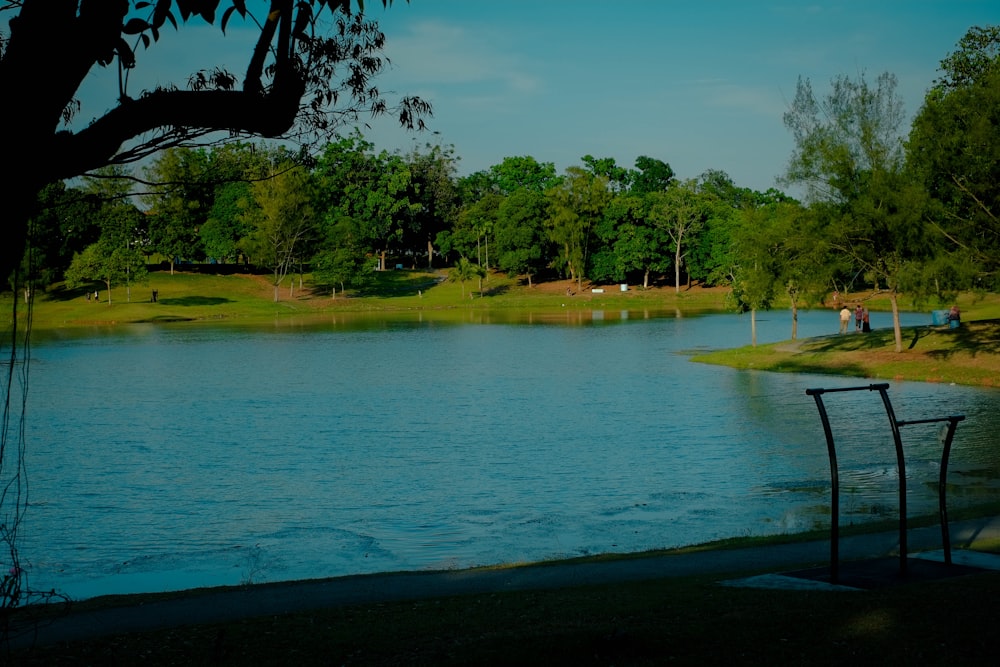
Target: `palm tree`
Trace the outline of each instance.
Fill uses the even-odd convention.
[[[458,262],[449,272],[449,280],[461,282],[462,288],[462,296],[464,300],[465,292],[464,286],[466,281],[476,277],[483,278],[486,274],[485,269],[480,265],[470,262],[467,258],[461,257]]]

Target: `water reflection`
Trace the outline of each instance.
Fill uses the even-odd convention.
[[[406,569],[455,567],[675,546],[731,536],[796,531],[826,524],[829,514],[829,470],[823,433],[807,387],[856,385],[857,379],[745,372],[688,362],[686,351],[737,345],[749,339],[749,320],[738,315],[706,314],[677,318],[670,312],[565,310],[544,313],[462,311],[364,314],[275,322],[273,326],[139,326],[35,341],[29,413],[31,504],[21,544],[34,588],[61,588],[74,596]],[[949,492],[955,506],[997,496],[998,457],[991,439],[998,426],[995,391],[897,382],[889,389],[899,419],[966,413],[955,444]],[[837,432],[845,523],[893,515],[895,453],[881,404],[866,392],[828,405]],[[907,437],[911,513],[935,510],[938,447],[934,432]],[[785,313],[770,313],[758,323],[761,342],[788,338],[791,318]],[[800,315],[800,336],[836,332],[835,316],[820,312]]]

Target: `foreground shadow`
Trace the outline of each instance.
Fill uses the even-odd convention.
[[[982,320],[968,323],[963,323],[956,329],[942,329],[938,331],[939,335],[951,337],[952,343],[952,349],[928,351],[928,355],[945,360],[955,353],[965,353],[973,357],[980,353],[996,354],[1000,353],[1000,320]],[[912,347],[916,346],[917,340],[915,339]]]

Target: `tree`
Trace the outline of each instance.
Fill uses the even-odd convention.
[[[112,306],[112,287],[123,283],[126,287],[127,300],[131,300],[131,283],[144,281],[147,274],[145,261],[137,240],[144,216],[134,205],[127,201],[128,185],[122,178],[124,174],[122,167],[111,167],[100,171],[99,177],[87,178],[87,188],[89,195],[103,203],[95,213],[95,219],[101,231],[98,240],[75,255],[65,273],[66,282],[71,287],[77,287],[96,280],[104,283],[107,295],[107,304]]]
[[[40,194],[40,208],[31,222],[30,242],[20,273],[27,286],[44,287],[62,279],[74,255],[98,240],[101,231],[97,224],[98,217],[97,213],[102,203],[96,196],[89,194],[78,188],[69,188],[62,181],[45,187]]]
[[[48,184],[79,176],[107,165],[139,161],[162,149],[248,136],[279,137],[323,141],[343,123],[358,119],[363,112],[382,114],[391,109],[372,82],[387,64],[381,53],[386,38],[376,24],[353,10],[351,0],[270,0],[262,17],[252,16],[243,0],[227,1],[218,15],[220,0],[109,0],[105,1],[23,0],[0,5],[0,12],[11,12],[0,54],[1,126],[16,129],[21,141],[11,142],[0,168],[0,195],[5,205],[5,240],[0,246],[0,274],[8,276],[20,262],[27,235],[27,223],[37,211],[37,193]],[[194,16],[221,27],[224,35],[235,32],[240,18],[260,27],[255,43],[248,55],[243,80],[209,61],[200,71],[178,74],[189,83],[188,90],[167,82],[136,95],[128,85],[140,67],[143,49],[153,48],[167,23],[179,30]],[[116,100],[108,100],[109,110],[82,128],[74,124],[81,90],[95,69],[117,66],[120,77]],[[421,127],[430,105],[418,98],[406,97],[393,108],[404,127]],[[190,37],[192,47],[204,36]]]
[[[379,259],[379,270],[385,270],[388,252],[399,249],[408,232],[412,233],[415,214],[420,211],[421,205],[410,200],[413,191],[411,171],[402,157],[382,151],[376,155],[373,145],[356,132],[327,145],[317,167],[318,188],[321,194],[317,204],[329,213],[331,223],[345,216],[353,219],[360,229],[370,249]]]
[[[927,221],[943,236],[943,246],[949,250],[953,261],[940,266],[936,276],[940,282],[942,274],[954,276],[954,283],[946,286],[956,289],[985,287],[994,290],[1000,283],[1000,134],[997,129],[1000,124],[1000,27],[972,27],[959,43],[959,49],[941,61],[942,76],[928,93],[913,123],[907,144],[907,164],[931,197],[933,210]],[[975,278],[964,267],[977,267]]]
[[[731,279],[732,292],[731,297],[740,311],[750,313],[751,327],[751,345],[757,347],[756,314],[758,310],[770,308],[776,294],[775,284],[779,270],[776,265],[777,249],[780,241],[775,229],[769,222],[764,212],[759,209],[748,208],[741,211],[741,223],[735,229],[733,237],[733,255],[738,258],[732,270]]]
[[[665,191],[673,183],[675,175],[673,170],[667,162],[646,156],[638,156],[635,162],[636,169],[631,179],[631,191],[636,194],[642,194]]]
[[[319,251],[312,258],[313,278],[317,283],[329,286],[339,286],[342,293],[348,285],[355,288],[365,286],[374,280],[374,266],[361,228],[354,219],[346,216],[327,221],[322,227],[327,235],[321,242]]]
[[[461,257],[458,262],[449,272],[449,280],[455,282],[460,282],[462,289],[462,296],[464,299],[465,293],[465,282],[477,277],[481,278],[486,276],[486,270],[481,266],[470,261],[464,257]]]
[[[435,242],[443,256],[455,255],[468,258],[475,255],[478,261],[482,259],[482,238],[484,233],[488,233],[494,228],[501,204],[505,198],[492,191],[486,191],[481,197],[463,205],[457,215],[454,225],[450,229],[439,231]]]
[[[653,224],[649,212],[650,196],[630,193],[619,193],[609,202],[602,219],[596,227],[596,234],[602,243],[601,247],[593,253],[591,263],[595,279],[618,282],[625,281],[630,272],[638,271],[642,273],[643,288],[648,288],[651,272],[665,272],[670,266],[670,256],[667,237],[662,228]]]
[[[561,261],[568,271],[570,279],[576,281],[580,289],[587,264],[593,227],[598,223],[612,195],[608,189],[607,179],[602,176],[597,176],[579,167],[568,167],[563,182],[545,192],[549,200],[551,213],[548,222],[550,238],[559,245],[562,251]]]
[[[433,269],[434,243],[438,233],[453,227],[460,207],[459,193],[455,180],[457,158],[454,153],[454,148],[427,144],[423,153],[415,149],[405,157],[411,176],[412,192],[410,199],[416,206],[413,215],[412,235],[414,239],[413,252],[417,251],[420,244],[427,250],[427,269]]]
[[[216,195],[206,219],[199,232],[206,256],[224,263],[231,263],[236,261],[241,249],[240,242],[252,232],[241,212],[248,207],[253,196],[251,183],[245,182],[232,182],[220,186],[216,191]]]
[[[206,221],[214,203],[215,187],[208,174],[209,166],[209,157],[206,151],[182,148],[170,148],[159,154],[152,164],[144,169],[147,180],[162,184],[142,197],[150,212],[150,235],[153,250],[168,258],[172,274],[177,260],[202,260],[205,255],[199,231]]]
[[[898,294],[906,289],[918,289],[923,263],[931,257],[935,243],[927,234],[924,222],[926,194],[905,172],[903,146],[899,131],[904,116],[901,102],[896,95],[896,78],[887,72],[879,76],[873,87],[862,74],[856,81],[842,75],[834,79],[830,94],[820,102],[815,99],[808,79],[800,79],[794,101],[784,117],[785,125],[792,131],[796,146],[785,178],[789,182],[805,184],[811,201],[823,206],[831,249],[850,258],[875,286],[885,284],[892,305],[896,352],[902,352],[902,340],[898,312]]]
[[[494,224],[496,240],[498,267],[509,275],[526,275],[530,287],[533,277],[543,268],[548,259],[547,246],[544,224],[547,214],[547,202],[544,194],[528,189],[520,189],[504,198],[500,204]]]
[[[286,162],[275,166],[271,177],[253,184],[253,200],[245,211],[246,220],[254,227],[246,243],[257,264],[271,268],[273,276],[274,302],[279,301],[279,286],[299,258],[306,238],[313,232],[315,218],[312,203],[312,185],[310,173],[301,166]]]
[[[710,210],[710,196],[699,191],[696,181],[690,180],[672,185],[664,191],[646,194],[649,201],[649,215],[654,224],[661,229],[669,236],[673,259],[675,278],[675,293],[680,291],[681,268],[689,249],[688,238],[698,232],[706,223]]]
[[[492,188],[501,195],[508,195],[520,189],[527,189],[538,192],[544,192],[557,185],[560,179],[556,172],[554,164],[550,162],[539,163],[536,159],[530,156],[517,156],[515,157],[505,157],[500,164],[491,166],[489,170],[489,177]]]
[[[586,166],[590,172],[597,176],[602,176],[608,180],[609,188],[614,192],[624,192],[630,187],[634,173],[624,167],[617,166],[615,158],[595,158],[589,154],[582,157],[581,160]]]

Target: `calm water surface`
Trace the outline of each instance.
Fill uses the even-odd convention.
[[[749,319],[732,314],[677,318],[668,313],[573,312],[522,320],[509,316],[474,314],[461,324],[418,315],[351,317],[259,328],[199,325],[130,326],[34,341],[28,427],[29,510],[22,532],[21,552],[33,589],[57,589],[75,597],[386,571],[448,568],[677,546],[731,536],[772,534],[828,526],[830,471],[820,421],[805,388],[867,385],[858,379],[738,371],[689,362],[689,352],[748,343]],[[963,414],[951,463],[950,508],[998,497],[1000,461],[993,436],[999,429],[998,392],[924,383],[892,383],[889,393],[900,420]],[[832,394],[826,402],[835,426],[842,481],[842,524],[895,516],[896,471],[891,435],[877,392]],[[911,514],[935,512],[939,445],[934,427],[905,431]],[[760,318],[759,342],[789,338],[789,313],[771,312]],[[826,311],[801,314],[800,337],[836,332],[836,315]],[[929,324],[927,314],[909,314],[903,324]]]

